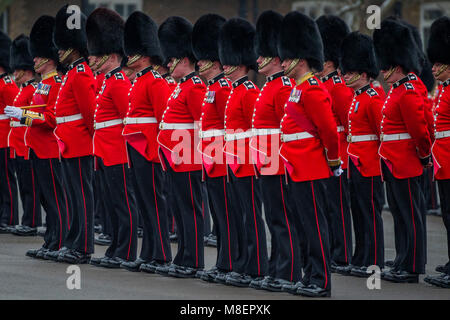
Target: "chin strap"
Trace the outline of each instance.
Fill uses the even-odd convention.
[[[143,56],[141,55],[137,54],[135,55],[129,59],[127,63],[127,67],[131,67],[129,66],[131,65],[141,58]]]
[[[294,58],[288,67],[285,71],[285,75],[289,77],[290,74],[295,67],[296,67],[300,60],[301,59],[297,58],[295,60]]]
[[[351,85],[357,81],[361,78],[361,74],[358,74],[354,76],[349,80],[348,81],[346,84],[349,85]]]
[[[17,76],[16,76],[14,80],[16,81],[14,82],[17,82],[23,77],[24,73],[24,71],[20,71]]]
[[[384,81],[386,82],[392,75],[395,71],[395,70],[394,66],[393,69],[392,67],[384,77]]]
[[[104,55],[101,59],[97,64],[96,66],[96,70],[97,70],[103,66],[107,61],[110,57],[110,55]]]
[[[172,74],[178,64],[181,60],[182,59],[176,58],[175,58],[172,63],[172,65],[169,70],[169,73]]]
[[[34,68],[34,70],[37,72],[38,69],[40,68],[50,60],[46,58],[42,60],[41,61],[38,65],[37,64]]]
[[[73,51],[73,48],[70,48],[66,50],[63,55],[60,59],[60,63],[64,63],[64,62]]]
[[[228,76],[237,70],[238,67],[237,66],[233,66],[229,69],[227,70],[229,71],[224,71],[224,75],[227,76]]]
[[[258,65],[258,71],[262,70],[262,69],[270,63],[273,59],[273,57],[264,57],[264,58],[260,65]]]
[[[436,77],[440,76],[448,67],[450,65],[444,64],[443,64],[437,72],[436,75]]]
[[[213,67],[213,62],[209,60],[208,60],[205,65],[200,68],[199,71],[200,72],[204,72],[212,67]]]

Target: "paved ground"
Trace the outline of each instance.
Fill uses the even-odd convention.
[[[109,270],[88,265],[81,265],[81,290],[69,290],[66,286],[66,281],[69,276],[66,272],[68,265],[52,262],[32,259],[25,256],[26,249],[40,247],[43,238],[38,237],[24,238],[11,235],[0,234],[0,299],[152,299],[166,299],[173,300],[192,299],[219,300],[223,299],[238,300],[275,300],[279,299],[290,300],[304,298],[284,293],[273,293],[246,288],[244,289],[215,284],[211,284],[195,279],[177,279],[141,273],[134,273],[124,270]],[[333,274],[332,279],[332,299],[428,299],[436,300],[441,299],[450,300],[450,290],[433,287],[423,282],[423,276],[419,284],[396,284],[381,281],[381,290],[367,290],[365,279],[349,277]],[[429,216],[428,221],[428,259],[427,272],[432,273],[436,265],[445,262],[447,252],[444,229],[441,217]],[[386,250],[386,259],[394,257],[392,220],[390,213],[384,213]],[[207,247],[205,252],[206,266],[211,267],[215,261],[216,249]],[[100,256],[105,252],[105,247],[96,246],[96,255]],[[173,245],[172,250],[177,248]]]

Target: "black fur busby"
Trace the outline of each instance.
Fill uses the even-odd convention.
[[[260,15],[257,21],[256,26],[255,49],[257,55],[263,57],[278,57],[277,44],[281,28],[283,17],[282,15],[276,12],[271,10],[267,10]]]
[[[123,56],[124,26],[124,22],[120,15],[113,11],[107,8],[96,8],[89,16],[86,23],[86,30],[88,49],[90,55],[101,56],[115,53]]]
[[[163,55],[166,59],[177,58],[181,59],[187,57],[193,62],[195,62],[195,58],[192,51],[191,39],[193,26],[187,19],[177,16],[171,16],[164,21],[159,27],[158,34]]]
[[[381,24],[381,28],[374,31],[373,37],[375,49],[379,60],[381,70],[387,70],[392,67],[401,66],[406,73],[413,71],[417,73],[421,72],[423,61],[423,54],[418,47],[411,31],[407,26],[400,22],[392,19],[385,19]]]
[[[278,43],[278,50],[281,60],[298,58],[307,60],[311,68],[317,71],[322,71],[324,60],[322,39],[316,22],[305,14],[296,11],[292,11],[283,18],[280,36]]]
[[[4,68],[7,73],[11,72],[10,71],[9,66],[10,68],[10,53],[11,41],[9,37],[4,33],[0,30],[0,66]]]
[[[86,16],[80,12],[80,16],[79,20],[80,24],[78,29],[75,23],[79,21],[72,16],[77,14],[67,10],[69,5],[65,5],[60,9],[56,15],[55,22],[55,27],[53,35],[53,39],[56,46],[59,50],[67,50],[71,48],[77,50],[82,56],[87,57],[88,55],[87,47],[86,24]],[[69,30],[68,24],[73,28]],[[74,24],[73,26],[69,24]]]
[[[246,20],[239,18],[232,18],[223,24],[219,34],[219,56],[222,65],[226,65],[235,66],[244,65],[256,71],[257,67],[256,61],[257,59],[254,49],[254,40],[256,31],[253,25]]]
[[[374,49],[373,43],[371,38],[358,32],[352,32],[343,39],[341,47],[340,58],[340,68],[343,74],[350,72],[367,73],[369,77],[373,79],[377,78],[379,71],[378,64]]]
[[[200,17],[196,22],[193,27],[192,38],[192,47],[194,55],[197,60],[202,60],[219,61],[218,43],[220,27],[225,23],[226,19],[219,15],[215,14],[207,14]]]
[[[10,62],[10,67],[13,71],[16,70],[34,70],[34,64],[33,59],[29,51],[29,38],[23,34],[14,39],[11,45]]]
[[[30,52],[33,58],[36,57],[46,58],[50,59],[54,61],[58,61],[58,53],[56,48],[53,42],[53,32],[55,25],[55,18],[47,15],[43,15],[37,19],[32,28],[30,34],[30,47],[29,45]]]
[[[338,16],[330,15],[323,15],[316,20],[322,39],[324,48],[324,61],[332,61],[336,67],[339,65],[340,52],[341,46],[343,40],[350,32],[350,30],[346,23],[340,18]]]
[[[432,25],[431,24],[430,34],[427,51],[428,57],[432,64],[437,62],[445,64],[450,65],[450,17],[444,16],[434,21]]]
[[[125,24],[124,39],[124,47],[126,55],[130,56],[139,55],[150,57],[154,64],[161,64],[163,60],[158,34],[158,27],[151,17],[140,11],[134,11],[128,18]]]

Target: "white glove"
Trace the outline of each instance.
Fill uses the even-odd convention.
[[[13,118],[15,118],[19,120],[22,118],[23,110],[20,108],[12,106],[7,106],[4,108],[4,112],[8,117]]]
[[[344,172],[340,166],[338,169],[333,170],[333,175],[336,177],[338,177]]]

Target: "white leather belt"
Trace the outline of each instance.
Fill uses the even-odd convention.
[[[345,128],[344,130],[344,126],[337,126],[337,131],[338,133],[343,132],[344,132]]]
[[[22,124],[18,121],[11,121],[10,123],[10,127],[26,127],[26,125],[24,124]]]
[[[352,143],[370,141],[375,141],[379,140],[377,135],[373,134],[370,134],[366,135],[348,135],[347,138],[347,142]]]
[[[254,136],[253,135],[252,131],[244,131],[246,132],[242,132],[231,134],[225,134],[224,140],[226,141],[230,141],[239,140],[247,138]]]
[[[94,123],[94,129],[96,130],[109,127],[116,125],[123,124],[123,120],[121,119],[112,119],[114,120],[110,120],[102,122],[98,122]]]
[[[10,119],[7,115],[3,114],[0,114],[0,120],[9,120]]]
[[[264,128],[260,129],[255,129],[255,127],[252,131],[254,136],[261,136],[268,135],[277,134],[281,133],[281,130],[279,128],[269,129]]]
[[[313,138],[314,136],[307,132],[299,132],[301,133],[287,134],[282,134],[281,137],[281,141],[284,142],[288,142],[292,141],[305,139],[309,138]]]
[[[402,133],[398,134],[381,134],[381,141],[394,141],[411,139],[411,136],[408,134],[410,133]]]
[[[154,117],[126,117],[123,121],[124,124],[145,124],[152,123],[156,124],[157,123],[157,119]]]
[[[75,115],[59,117],[56,117],[56,123],[59,124],[70,122],[78,120],[83,119],[82,115],[80,114],[75,114]]]
[[[448,131],[441,131],[435,132],[435,139],[440,139],[448,137],[450,137],[450,130],[446,130]]]
[[[193,129],[195,128],[195,124],[193,123],[167,123],[161,122],[159,127],[161,131],[162,130],[177,130]]]
[[[199,132],[199,137],[200,139],[204,138],[208,138],[222,136],[225,134],[225,130],[221,129],[210,129],[212,130],[200,131]]]

